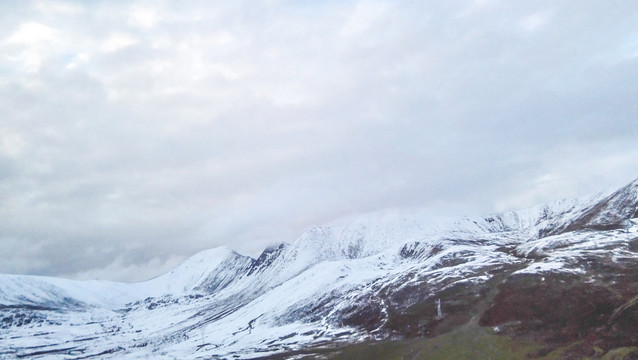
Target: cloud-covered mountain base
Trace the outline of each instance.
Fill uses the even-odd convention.
[[[366,215],[307,231],[294,243],[268,248],[255,260],[223,247],[202,252],[167,274],[145,282],[128,284],[98,281],[82,282],[43,277],[8,275],[0,276],[0,354],[3,358],[116,359],[168,358],[221,359],[326,357],[347,359],[368,358],[446,359],[504,358],[573,359],[591,358],[630,359],[638,355],[638,180],[609,195],[555,203],[522,211],[497,214],[476,218],[431,218],[417,211],[396,211]]]

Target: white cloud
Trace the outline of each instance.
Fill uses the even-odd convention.
[[[529,33],[534,33],[538,31],[543,28],[550,18],[550,14],[546,12],[537,12],[530,15],[525,16],[520,23],[522,29]]]
[[[71,55],[69,60],[66,65],[66,69],[73,69],[86,63],[90,61],[90,56],[86,53],[77,53],[79,54],[75,54]]]
[[[129,34],[123,33],[112,33],[102,42],[100,47],[101,51],[108,52],[114,52],[120,50],[129,46],[137,44],[139,40],[133,36]]]
[[[5,128],[5,129],[0,128],[0,152],[7,155],[11,157],[16,157],[21,154],[26,145],[26,142],[22,136],[18,133],[13,132],[10,130]]]
[[[34,8],[38,11],[46,15],[54,14],[59,15],[79,15],[84,12],[84,8],[82,5],[75,3],[64,2],[48,0],[46,1],[39,1],[34,4]]]
[[[378,19],[382,17],[389,7],[389,3],[373,0],[364,0],[358,2],[341,31],[342,36],[349,37],[356,37],[360,35],[370,28]]]
[[[11,61],[18,63],[21,69],[28,72],[34,72],[38,70],[42,64],[51,54],[53,46],[60,43],[60,39],[58,31],[50,27],[34,22],[25,22],[17,30],[2,42],[2,46],[5,50],[5,57]]]
[[[6,39],[3,43],[10,45],[29,45],[45,43],[58,42],[59,37],[56,30],[55,30],[50,27],[34,22],[28,22],[21,25],[18,30]]]
[[[149,6],[136,4],[131,7],[129,14],[129,23],[135,26],[146,28],[151,28],[156,25],[159,20],[160,22],[160,17],[156,8]]]

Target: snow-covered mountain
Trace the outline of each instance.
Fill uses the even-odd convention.
[[[614,297],[595,312],[601,318],[593,322],[602,340],[596,346],[606,351],[621,343],[638,345],[638,339],[626,335],[614,343],[612,330],[629,331],[618,312],[638,317],[638,311],[631,301],[638,291],[638,270],[634,270],[638,255],[638,180],[611,194],[559,202],[530,209],[472,218],[433,218],[418,210],[373,213],[309,230],[293,243],[268,248],[255,260],[223,247],[201,252],[167,274],[145,282],[127,284],[102,281],[74,281],[47,277],[0,275],[0,358],[52,358],[69,359],[102,358],[124,359],[161,358],[195,359],[255,358],[374,340],[437,336],[467,323],[492,328],[503,336],[525,335],[546,341],[545,333],[537,330],[536,313],[511,310],[514,295],[545,288],[563,294],[575,289],[609,291]],[[567,320],[553,326],[571,342],[581,339],[566,329],[582,324]],[[522,297],[521,309],[534,300]]]

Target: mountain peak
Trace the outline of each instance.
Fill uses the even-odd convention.
[[[273,262],[289,245],[285,243],[280,243],[282,244],[268,246],[257,259],[252,262],[248,275],[250,275],[254,273],[264,269],[272,264]]]
[[[147,287],[159,290],[168,293],[179,293],[201,288],[211,291],[215,288],[226,285],[232,280],[232,276],[252,262],[251,258],[244,256],[225,246],[215,248],[201,251],[189,258],[183,263],[166,274],[146,282]],[[223,277],[223,281],[219,279]]]
[[[628,220],[638,217],[638,178],[630,183],[598,201],[598,202],[585,209],[573,220],[555,229],[546,233],[545,235],[554,235],[567,232],[581,230],[605,230],[620,229],[625,227]]]

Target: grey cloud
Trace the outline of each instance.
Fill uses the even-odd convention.
[[[255,256],[268,244],[293,240],[305,229],[344,215],[392,207],[424,206],[449,215],[477,214],[522,207],[620,185],[638,176],[636,114],[638,35],[637,6],[626,2],[514,2],[504,1],[399,2],[369,1],[287,3],[135,2],[92,3],[65,1],[50,4],[8,1],[0,19],[0,101],[0,181],[0,252],[13,255],[0,269],[5,272],[137,280],[157,274],[199,250],[224,244]],[[54,40],[6,43],[26,23],[40,24],[53,30]]]

